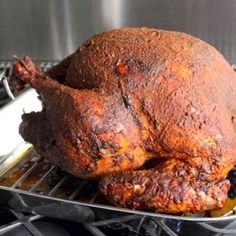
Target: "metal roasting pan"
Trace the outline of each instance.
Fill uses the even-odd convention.
[[[184,216],[165,214],[127,209],[115,207],[109,204],[105,198],[99,193],[96,181],[83,180],[72,176],[50,163],[38,154],[31,145],[23,141],[18,133],[18,127],[20,122],[20,118],[23,112],[27,112],[35,110],[40,110],[41,106],[34,89],[27,89],[12,101],[0,109],[0,203],[5,204],[18,211],[73,221],[91,223],[95,226],[119,221],[137,219],[143,220],[149,218],[170,230],[170,235],[177,235],[167,226],[170,224],[190,223],[211,231],[220,235],[224,233],[236,234],[236,218],[235,209],[233,209],[223,216],[217,217]],[[5,64],[0,62],[0,75],[1,73],[1,65],[11,67],[11,63]],[[48,63],[41,64],[42,68],[48,67]],[[101,219],[96,222],[95,219]],[[3,79],[3,74],[0,79]]]

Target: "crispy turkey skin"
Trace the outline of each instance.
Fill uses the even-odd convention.
[[[144,28],[126,28],[109,31],[93,37],[80,46],[78,50],[45,73],[35,66],[28,56],[14,66],[14,78],[30,84],[40,95],[44,109],[38,113],[25,114],[19,130],[24,139],[32,143],[38,152],[68,172],[83,178],[101,178],[100,189],[114,204],[118,206],[174,213],[186,211],[214,209],[222,206],[227,196],[229,181],[225,179],[228,173],[236,163],[235,151],[236,145],[235,120],[236,114],[236,77],[234,71],[219,52],[207,43],[184,33]],[[153,158],[164,160],[151,169],[136,170]]]

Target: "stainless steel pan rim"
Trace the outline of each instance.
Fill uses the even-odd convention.
[[[211,223],[215,222],[231,220],[235,220],[236,219],[236,215],[225,216],[217,217],[194,217],[176,216],[167,214],[155,213],[145,211],[133,210],[104,205],[100,204],[93,204],[76,201],[66,200],[68,199],[63,199],[47,196],[42,195],[21,190],[17,189],[15,189],[3,186],[0,186],[0,190],[3,190],[12,192],[20,194],[27,195],[38,198],[46,199],[59,202],[62,203],[67,203],[76,205],[81,206],[96,208],[106,210],[117,211],[130,214],[134,214],[138,215],[155,217],[164,219],[168,219],[185,221],[198,222],[198,223],[202,222],[206,222]]]

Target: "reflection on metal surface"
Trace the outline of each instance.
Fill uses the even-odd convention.
[[[103,0],[101,2],[101,7],[102,11],[101,12],[101,16],[106,27],[107,28],[115,28],[122,27],[124,18],[125,3],[126,4],[124,0],[115,0],[111,1]],[[93,10],[95,10],[94,13],[96,13],[96,9]]]
[[[61,59],[75,50],[84,41],[89,37],[97,33],[117,27],[136,26],[154,27],[185,32],[199,37],[212,44],[224,54],[231,63],[235,63],[236,59],[236,49],[235,45],[236,37],[236,29],[235,25],[236,17],[236,0],[197,0],[184,0],[180,1],[166,0],[151,0],[147,1],[139,0],[79,0],[52,0],[38,1],[25,0],[23,1],[12,0],[10,1],[0,1],[0,59],[11,59],[13,54],[20,56],[29,55],[35,60],[57,60]]]

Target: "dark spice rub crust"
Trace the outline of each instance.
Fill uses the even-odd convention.
[[[79,47],[76,52],[45,73],[36,68],[28,57],[14,66],[14,77],[31,85],[40,94],[44,107],[42,112],[24,115],[20,131],[24,139],[34,144],[36,150],[68,172],[83,178],[97,178],[105,176],[100,185],[103,192],[116,205],[174,213],[189,210],[203,210],[221,207],[227,196],[229,183],[225,178],[236,162],[235,152],[236,148],[235,120],[236,114],[236,77],[234,71],[219,52],[205,42],[184,33],[144,28],[126,28],[109,31],[93,37]],[[153,158],[165,158],[164,163],[150,170],[134,171]],[[132,186],[138,181],[142,181],[150,175],[154,176],[149,185],[140,196]],[[43,122],[34,122],[43,118]],[[129,198],[123,196],[129,193]],[[46,143],[47,138],[52,141]]]
[[[105,176],[100,182],[100,189],[115,206],[143,210],[150,210],[158,212],[173,213],[177,213],[189,211],[201,211],[214,209],[217,207],[222,207],[227,197],[227,193],[230,185],[228,180],[205,181],[198,177],[196,171],[181,160],[170,160],[163,164],[159,164],[154,168],[148,170],[130,171],[121,172]]]

